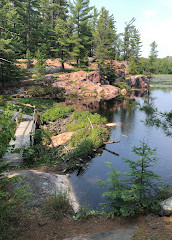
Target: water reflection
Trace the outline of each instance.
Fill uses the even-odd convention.
[[[140,111],[137,104],[152,103],[162,111],[166,111],[172,108],[171,101],[172,103],[172,92],[166,93],[159,89],[151,90],[150,94],[137,93],[137,96],[143,96],[141,97],[135,98],[135,90],[128,99],[120,99],[118,98],[107,101],[96,103],[96,108],[91,105],[91,109],[106,117],[109,122],[118,122],[117,126],[111,129],[109,141],[120,141],[120,143],[109,144],[104,147],[110,151],[101,151],[98,156],[96,156],[89,161],[86,166],[82,166],[82,169],[79,169],[71,175],[71,180],[79,200],[83,204],[86,200],[92,209],[96,209],[101,201],[101,196],[104,190],[99,185],[97,182],[98,179],[105,180],[108,176],[109,170],[105,162],[111,162],[114,167],[117,171],[128,171],[128,165],[124,162],[123,158],[135,159],[136,157],[132,152],[132,148],[139,145],[139,141],[144,139],[151,148],[157,148],[157,152],[159,159],[158,163],[154,167],[154,171],[158,174],[162,176],[162,180],[172,183],[172,163],[171,159],[172,153],[172,143],[171,138],[167,137],[161,130],[154,127],[145,126],[144,122],[147,116],[144,112]],[[83,104],[81,102],[77,104],[82,108]],[[118,156],[111,153],[113,151],[121,156]],[[88,103],[86,110],[89,110],[90,105]]]

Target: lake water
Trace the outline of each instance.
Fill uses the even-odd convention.
[[[145,126],[144,121],[146,118],[146,114],[140,110],[138,104],[143,105],[145,101],[148,101],[148,96],[143,97],[138,97],[132,103],[125,100],[121,101],[116,99],[107,102],[103,106],[101,105],[98,111],[101,115],[106,116],[109,122],[116,122],[117,126],[111,129],[109,141],[120,141],[120,143],[108,144],[105,148],[119,154],[119,157],[105,150],[104,150],[101,155],[93,158],[88,164],[85,170],[78,176],[78,172],[74,172],[71,176],[71,181],[78,197],[79,202],[82,204],[88,204],[91,209],[98,209],[99,203],[103,202],[102,197],[103,189],[99,185],[98,180],[107,180],[109,169],[106,162],[111,162],[115,169],[122,172],[128,171],[128,164],[124,162],[123,158],[136,159],[137,157],[132,151],[133,146],[140,146],[140,141],[144,141],[152,148],[157,148],[157,155],[159,159],[153,169],[158,174],[161,176],[163,181],[172,183],[172,137],[167,137],[162,130],[155,127]],[[154,89],[150,91],[149,101],[153,102],[157,106],[160,111],[167,111],[172,109],[172,89],[162,88],[164,89]]]

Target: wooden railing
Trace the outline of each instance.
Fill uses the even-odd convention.
[[[26,106],[34,108],[33,113],[33,122],[30,134],[30,145],[33,145],[34,143],[34,134],[36,129],[37,119],[37,111],[35,106],[32,106],[28,104],[24,104],[22,105],[26,105]],[[13,117],[12,116],[12,121],[13,121],[15,120],[18,128],[19,122],[18,118],[20,114],[22,111],[22,109],[20,109],[19,112],[15,113]]]
[[[34,143],[34,134],[36,129],[37,119],[37,111],[35,107],[34,109],[33,118],[33,122],[30,134],[30,144],[33,145]]]
[[[19,112],[15,113],[13,117],[12,116],[12,121],[14,121],[15,119],[17,126],[18,128],[18,122],[19,124],[18,119],[19,114],[22,112],[22,109],[20,109]]]

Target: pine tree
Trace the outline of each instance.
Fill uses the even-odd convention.
[[[135,21],[135,19],[133,17],[129,23],[126,23],[125,30],[123,36],[123,42],[122,46],[123,50],[123,60],[129,60],[130,57],[134,57],[137,62],[139,57],[140,57],[141,51],[141,43],[140,36],[139,32],[133,24]]]
[[[72,46],[71,56],[76,59],[77,66],[80,65],[86,61],[87,61],[87,55],[91,48],[91,41],[90,37],[91,29],[89,28],[88,21],[92,16],[90,12],[93,8],[89,6],[89,0],[74,0],[70,5],[71,18],[71,22],[73,26],[73,28],[71,40],[71,48]]]
[[[44,56],[43,51],[40,50],[42,49],[38,49],[36,53],[36,59],[37,61],[35,66],[36,72],[35,70],[37,80],[43,80],[45,76],[46,71],[45,58],[45,54]]]
[[[115,22],[113,16],[114,15],[109,16],[109,11],[108,11],[103,7],[101,10],[99,18],[97,22],[96,29],[94,33],[94,38],[95,52],[95,56],[98,58],[99,62],[100,65],[104,64],[105,59],[106,60],[110,60],[114,59],[116,52],[116,44],[117,36],[115,26]]]
[[[115,80],[116,76],[114,68],[112,62],[116,55],[116,48],[117,36],[115,26],[115,22],[113,16],[109,16],[109,11],[108,11],[103,7],[100,12],[100,14],[97,23],[95,32],[93,33],[94,39],[95,55],[98,60],[99,64],[101,78],[107,77],[105,78],[112,84]],[[105,60],[109,60],[108,64],[107,61],[105,64]]]
[[[13,8],[13,6],[9,0],[4,0],[0,2],[0,17],[1,15],[0,22],[0,82],[2,86],[10,84],[20,80],[21,76],[22,76],[21,71],[15,64],[15,63],[17,56],[20,52],[20,44],[21,40],[20,36],[16,33],[15,24],[16,19],[15,15],[15,11]]]
[[[155,73],[156,71],[156,63],[158,55],[158,54],[157,48],[158,46],[154,40],[150,45],[151,48],[149,58],[149,69],[151,73]]]
[[[160,201],[158,197],[165,189],[160,180],[160,176],[155,173],[152,169],[153,163],[154,165],[157,161],[156,153],[155,149],[151,149],[145,142],[141,142],[140,147],[133,147],[133,152],[138,156],[138,160],[132,159],[125,159],[125,162],[129,164],[129,173],[122,173],[118,172],[109,164],[111,169],[110,176],[105,183],[101,181],[99,182],[109,190],[102,195],[107,199],[105,206],[109,209],[111,216],[118,215],[129,216],[137,214],[142,214],[150,212],[155,212],[159,210],[159,205]]]

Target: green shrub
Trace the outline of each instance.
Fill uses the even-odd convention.
[[[125,162],[129,163],[130,172],[126,173],[122,173],[118,172],[109,164],[111,170],[109,178],[105,182],[101,181],[100,182],[105,188],[106,186],[108,191],[103,194],[103,197],[107,200],[104,205],[106,210],[110,213],[111,216],[118,215],[126,216],[130,216],[138,214],[146,214],[150,212],[156,212],[159,210],[160,198],[166,190],[160,181],[160,177],[151,170],[150,170],[157,161],[157,158],[154,156],[156,152],[149,147],[146,143],[142,142],[141,143],[140,147],[134,147],[133,151],[140,159],[136,160],[125,159]]]
[[[131,88],[127,83],[123,82],[120,82],[112,84],[116,87],[120,88],[121,89],[126,89],[127,91],[131,89]]]
[[[65,192],[59,191],[61,192],[58,192],[54,195],[50,196],[43,208],[43,212],[58,220],[63,218],[67,216],[72,216],[74,212],[70,203],[66,192]]]
[[[72,147],[80,145],[80,143],[88,138],[91,133],[91,129],[87,129],[87,130],[85,128],[78,130],[72,137],[70,143],[70,144]]]
[[[80,143],[81,144],[77,146],[77,148],[70,152],[67,157],[77,159],[81,157],[85,157],[89,156],[92,152],[94,148],[92,141],[88,140],[84,140]]]
[[[58,103],[55,103],[52,108],[51,108],[47,110],[43,113],[41,115],[41,120],[42,120],[48,123],[50,121],[56,121],[56,120],[68,117],[73,111],[72,107],[70,106],[65,107]]]
[[[38,97],[53,96],[57,95],[61,96],[58,94],[62,94],[62,92],[63,92],[61,88],[57,87],[48,86],[46,87],[37,86],[33,86],[28,89],[28,93],[33,97]]]
[[[102,127],[98,127],[94,128],[88,138],[88,140],[91,140],[95,149],[99,148],[103,143],[106,139],[107,141],[108,135],[109,133],[107,129]]]
[[[28,147],[23,147],[22,150],[22,157],[24,161],[24,165],[25,164],[28,166],[36,166],[47,165],[51,165],[54,163],[58,161],[58,150],[55,148],[49,148],[40,144],[35,144],[35,145]]]
[[[73,119],[77,121],[75,125],[73,124],[68,126],[68,130],[72,131],[77,130],[83,128],[91,127],[91,123],[93,125],[100,125],[106,123],[106,118],[102,117],[98,114],[93,114],[87,111],[82,111],[78,110],[73,113]]]

